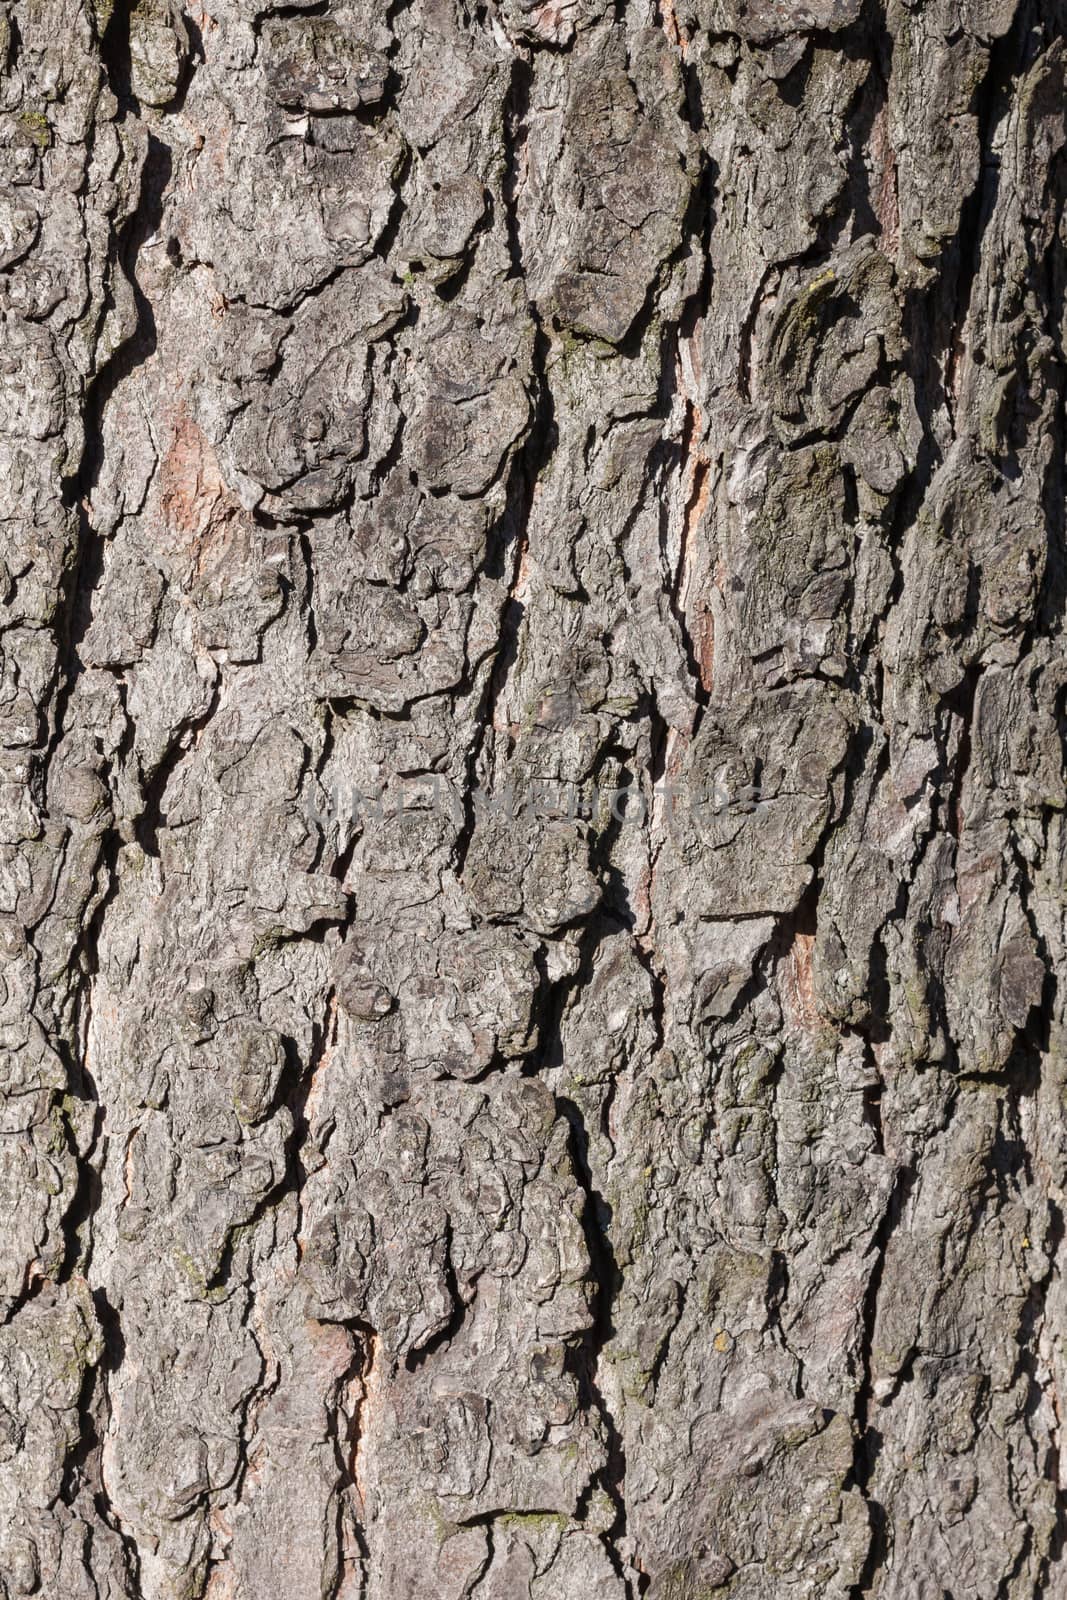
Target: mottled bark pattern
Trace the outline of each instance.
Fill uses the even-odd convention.
[[[216,0],[13,0],[0,16],[0,503],[0,1029],[0,1595],[70,1600],[1013,1600],[1064,1594],[1061,1422],[1067,1389],[1062,1221],[1067,1164],[1065,970],[1064,15],[1059,0]],[[561,804],[521,806],[542,779]],[[629,787],[628,809],[591,799]]]

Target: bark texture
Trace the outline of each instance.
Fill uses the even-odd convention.
[[[0,554],[0,1595],[101,1600],[1011,1600],[1063,1594],[1065,1101],[1064,333],[1065,45],[1060,0],[318,0],[256,7],[259,0],[13,0],[0,17]]]

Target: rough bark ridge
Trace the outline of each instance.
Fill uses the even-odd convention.
[[[802,1600],[1009,1600],[1062,1594],[1065,1123],[1064,442],[1065,45],[1059,0],[331,0],[182,11],[170,0],[15,0],[0,18],[0,480],[3,484],[0,913],[0,1595],[142,1600]]]

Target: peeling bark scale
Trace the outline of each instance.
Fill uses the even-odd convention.
[[[0,1478],[0,1600],[1055,1600],[1064,1595],[1067,1099],[1065,352],[1066,8],[1055,0],[192,0],[10,0],[0,13]]]

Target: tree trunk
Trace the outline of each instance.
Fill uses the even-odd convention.
[[[326,0],[181,10],[171,0],[14,0],[0,25],[3,562],[0,1194],[0,1595],[69,1600],[924,1600],[1053,1600],[1063,1589],[1065,1030],[1064,288],[1065,48],[1061,0]]]

